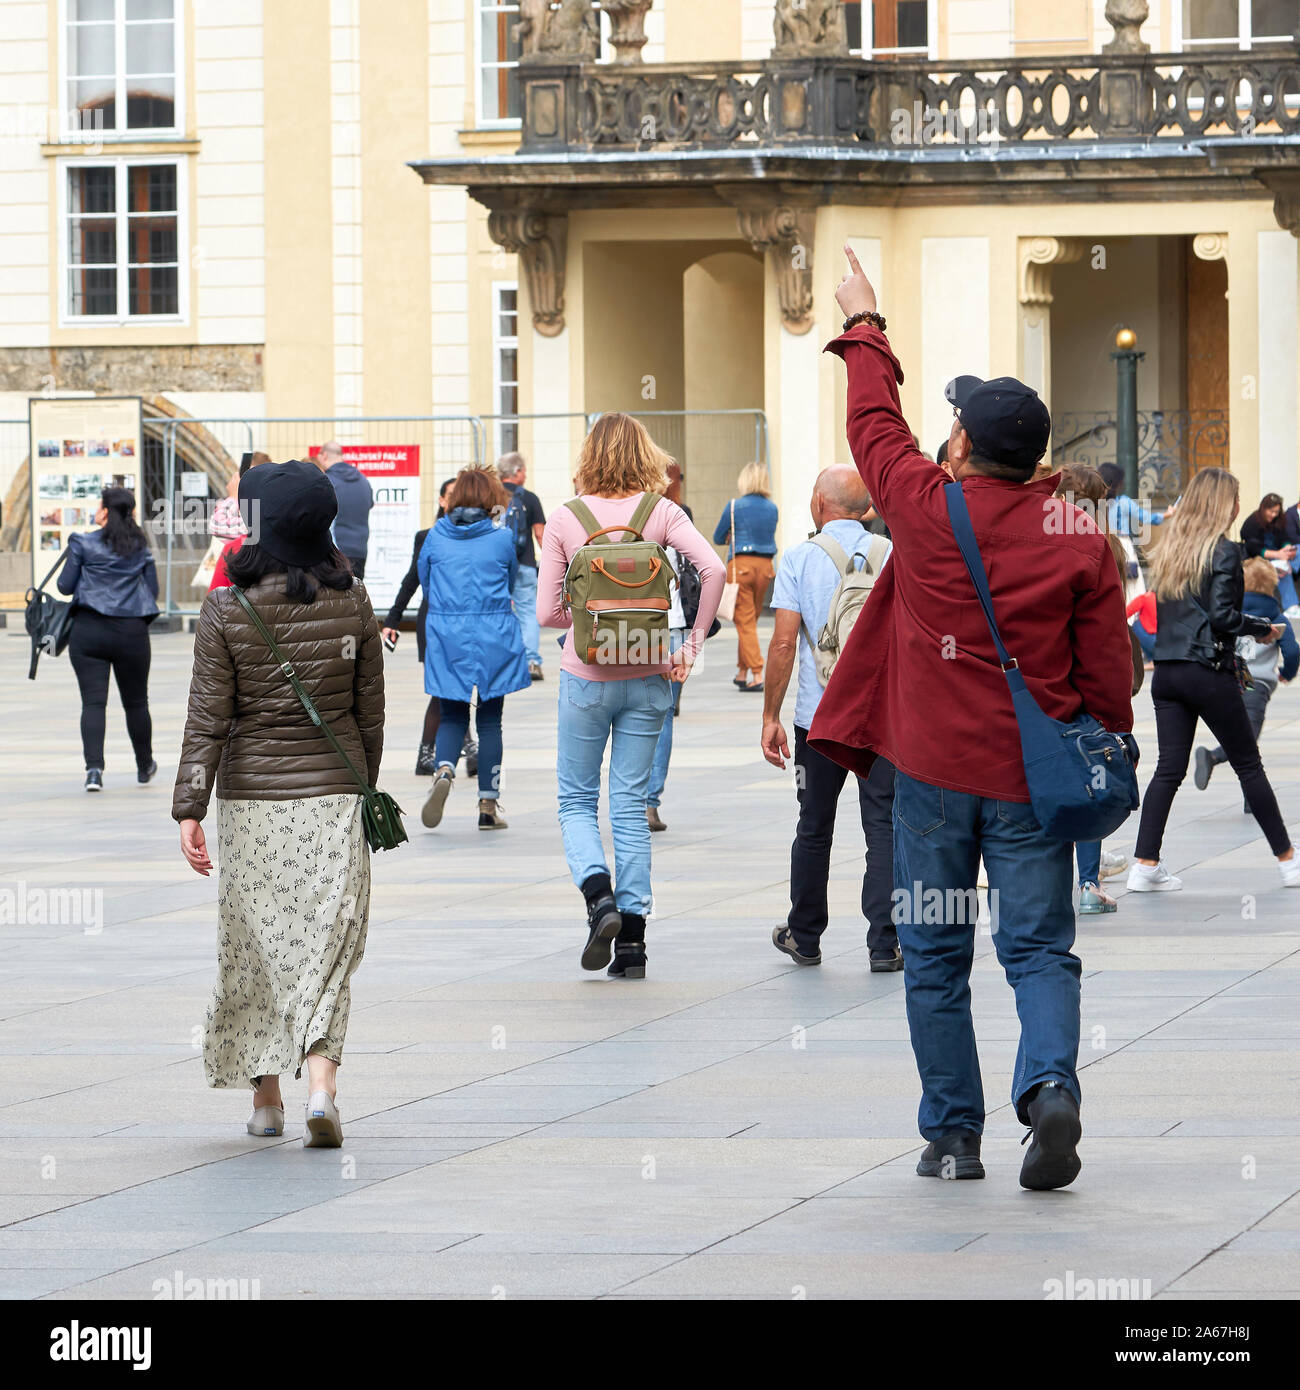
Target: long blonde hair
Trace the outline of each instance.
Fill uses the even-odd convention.
[[[630,415],[614,412],[601,416],[592,427],[580,450],[574,482],[578,495],[615,497],[650,491],[664,493],[668,485],[668,467],[675,461],[654,443],[643,424]]]
[[[759,495],[770,498],[770,478],[766,466],[760,462],[749,463],[740,473],[737,482],[739,495]]]
[[[1148,551],[1151,587],[1160,599],[1171,600],[1182,598],[1198,587],[1220,540],[1225,538],[1237,510],[1239,495],[1239,482],[1228,470],[1213,467],[1200,470],[1193,476],[1175,510],[1156,531]]]

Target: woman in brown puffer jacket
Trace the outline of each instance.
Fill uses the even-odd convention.
[[[251,536],[227,564],[234,587],[212,590],[204,603],[196,634],[188,713],[172,808],[185,858],[204,877],[212,870],[202,824],[214,789],[218,800],[219,887],[218,980],[203,1032],[204,1067],[209,1086],[254,1089],[250,1135],[280,1135],[285,1128],[280,1073],[310,1074],[304,1145],[336,1148],[343,1141],[334,1095],[349,1011],[350,979],[364,952],[369,902],[369,857],[358,790],[346,767],[308,715],[237,596],[244,592],[359,772],[376,783],[382,748],[384,689],[382,642],[369,599],[332,540],[329,527],[338,509],[333,487],[313,464],[293,461],[250,470],[240,482],[239,500]]]

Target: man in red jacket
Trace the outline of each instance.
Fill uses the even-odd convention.
[[[810,733],[811,746],[863,776],[878,753],[896,766],[894,910],[904,959],[908,1022],[922,1082],[920,1132],[929,1142],[916,1171],[923,1176],[983,1178],[980,1147],[985,1111],[970,1005],[969,977],[974,951],[977,871],[982,856],[988,877],[994,946],[1015,995],[1022,1030],[1011,1092],[1017,1115],[1034,1133],[1019,1180],[1030,1189],[1064,1186],[1078,1173],[1079,1091],[1076,1068],[1080,1026],[1080,962],[1073,954],[1072,845],[1046,837],[1031,811],[1012,701],[988,628],[950,525],[943,490],[950,477],[919,452],[901,412],[898,386],[904,376],[886,338],[874,291],[850,250],[850,272],[837,291],[846,331],[826,349],[843,358],[848,374],[847,434],[854,460],[894,542],[893,558],[877,581],[822,699]],[[1067,722],[1085,710],[1113,733],[1131,730],[1131,650],[1119,577],[1105,537],[1079,509],[1054,496],[1056,477],[1030,482],[1050,440],[1050,415],[1034,391],[1011,378],[960,377],[947,388],[954,411],[947,461],[962,486],[985,565],[1000,631],[1030,690],[1047,715]]]

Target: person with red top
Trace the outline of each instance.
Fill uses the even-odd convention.
[[[896,766],[894,911],[902,950],[909,1029],[923,1088],[918,1122],[928,1144],[916,1170],[922,1177],[983,1178],[980,1147],[986,1111],[969,1001],[980,856],[988,877],[995,949],[1015,994],[1022,1033],[1011,1086],[1016,1115],[1033,1133],[1019,1182],[1033,1189],[1066,1186],[1079,1172],[1080,962],[1074,954],[1073,845],[1047,838],[1031,810],[1013,701],[947,514],[944,470],[922,456],[902,415],[898,388],[904,375],[885,335],[873,288],[850,250],[850,270],[835,295],[847,318],[843,334],[827,347],[847,368],[847,435],[854,461],[895,545],[829,682],[809,733],[812,747],[863,776],[878,754]],[[1104,533],[1055,492],[1056,477],[1031,481],[1050,438],[1050,415],[1036,393],[1011,377],[984,382],[968,375],[950,383],[946,394],[955,411],[947,451],[952,477],[961,483],[983,560],[1002,637],[1035,700],[1051,718],[1068,722],[1086,710],[1111,732],[1131,731],[1131,657],[1121,581]]]
[[[1133,599],[1126,607],[1126,616],[1133,620],[1131,626],[1144,655],[1146,668],[1151,669],[1154,663],[1154,655],[1157,625],[1157,600],[1154,591],[1148,590]]]

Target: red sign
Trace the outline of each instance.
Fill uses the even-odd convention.
[[[420,445],[353,445],[345,444],[340,446],[345,461],[350,462],[369,477],[380,478],[391,476],[418,477],[420,472],[419,456]],[[321,451],[318,445],[309,450],[309,457],[314,461]]]

